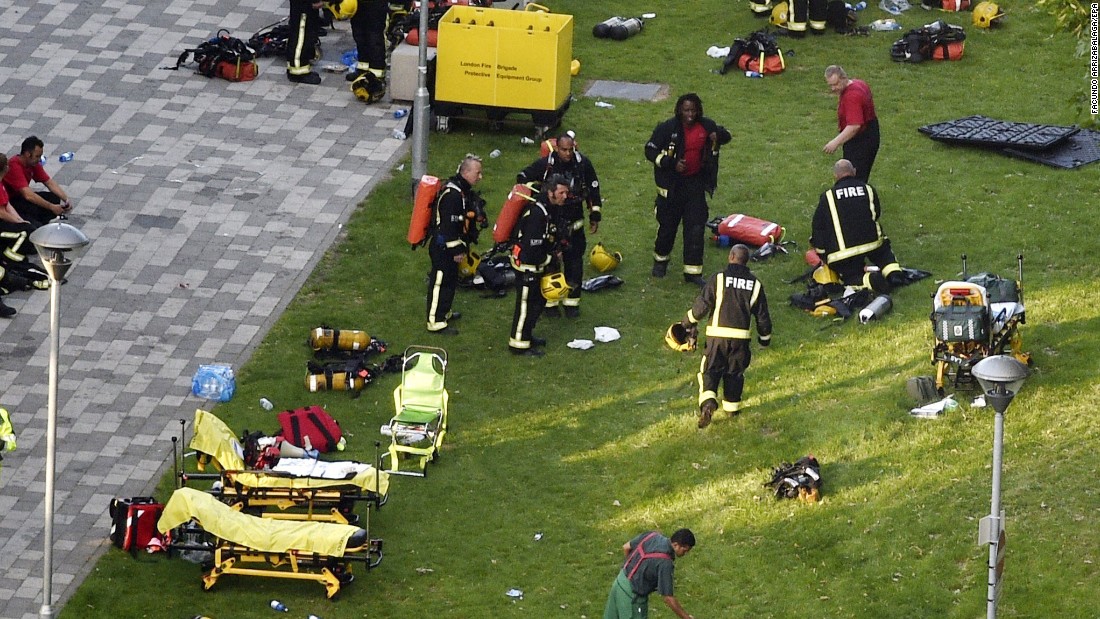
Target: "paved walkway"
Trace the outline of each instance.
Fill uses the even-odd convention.
[[[284,79],[282,61],[263,59],[258,80],[239,84],[203,78],[190,70],[166,71],[180,53],[225,27],[241,39],[287,15],[284,0],[123,0],[27,2],[0,0],[0,150],[12,155],[23,138],[34,133],[46,142],[47,169],[77,202],[71,222],[93,239],[62,291],[62,307],[53,606],[57,613],[107,546],[107,504],[112,497],[148,494],[170,462],[168,441],[182,412],[190,413],[199,401],[189,395],[191,375],[200,363],[243,364],[303,282],[357,204],[405,148],[389,135],[398,124],[389,105],[366,107],[351,96],[341,75],[327,73],[321,86],[292,85]],[[43,508],[49,336],[49,293],[24,291],[4,298],[20,312],[13,320],[0,320],[0,403],[12,413],[20,449],[6,457],[0,479],[0,619],[33,619],[42,604]],[[354,47],[346,26],[322,40],[329,58]],[[75,161],[59,165],[57,155],[75,150]]]

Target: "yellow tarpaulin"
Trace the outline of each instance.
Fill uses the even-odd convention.
[[[295,550],[320,554],[333,557],[343,557],[349,538],[361,529],[355,526],[331,523],[281,520],[255,517],[234,510],[207,493],[191,488],[182,488],[175,491],[166,505],[157,526],[164,533],[193,519],[207,532],[221,539],[258,551],[279,553]]]

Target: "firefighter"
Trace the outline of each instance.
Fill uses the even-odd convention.
[[[683,275],[685,282],[702,286],[704,239],[705,226],[708,219],[707,194],[712,195],[717,185],[719,146],[731,141],[730,132],[705,116],[700,98],[694,93],[687,93],[677,100],[674,117],[663,122],[656,127],[645,147],[645,156],[654,164],[654,177],[657,188],[655,211],[658,227],[654,248],[654,261],[652,276],[665,277],[678,228],[683,225]]]
[[[871,186],[859,178],[852,162],[841,158],[834,166],[835,185],[822,193],[813,217],[810,243],[824,263],[835,272],[845,285],[861,288],[870,288],[880,292],[888,292],[891,286],[903,285],[905,281],[904,273],[891,249],[891,242],[882,232],[878,221],[881,211],[879,195]],[[878,267],[878,271],[865,272],[864,265],[866,259]]]
[[[569,132],[556,138],[552,152],[537,160],[517,175],[517,183],[542,182],[552,174],[561,175],[568,184],[569,192],[561,211],[561,236],[563,272],[571,289],[569,295],[562,303],[566,317],[573,318],[580,316],[580,297],[587,243],[585,229],[585,204],[588,209],[588,230],[593,233],[597,233],[602,215],[602,203],[598,178],[590,160],[576,149],[575,139]],[[546,309],[556,308],[557,302],[548,302]]]
[[[290,0],[289,22],[290,32],[286,51],[287,69],[287,77],[290,82],[316,85],[321,83],[321,76],[312,70],[312,61],[317,57],[318,33],[321,29],[319,11],[324,3],[319,0]]]
[[[356,45],[358,60],[354,70],[345,75],[346,80],[353,83],[352,90],[356,97],[366,103],[373,103],[382,99],[386,90],[385,82],[386,72],[386,32],[389,10],[389,0],[360,0],[356,12],[349,20],[354,41]]]
[[[468,154],[461,162],[455,175],[449,179],[437,196],[428,244],[431,261],[428,284],[427,301],[427,330],[432,333],[457,335],[459,331],[448,323],[460,318],[461,314],[451,311],[459,276],[459,264],[465,261],[472,245],[477,242],[481,227],[487,225],[484,210],[484,201],[472,188],[482,179],[482,160],[476,155]]]
[[[674,560],[685,555],[697,544],[693,532],[685,528],[677,530],[671,537],[666,537],[655,531],[643,532],[622,546],[624,564],[611,588],[604,612],[603,619],[644,619],[648,617],[648,596],[657,591],[672,612],[682,619],[692,619],[674,595]]]
[[[703,289],[681,322],[686,329],[697,329],[697,324],[709,317],[705,330],[706,340],[705,351],[698,375],[699,392],[698,401],[700,414],[697,426],[701,429],[709,425],[718,406],[717,390],[720,382],[724,385],[721,408],[731,416],[737,416],[741,410],[745,371],[751,362],[751,320],[755,318],[758,341],[763,348],[770,344],[772,327],[765,291],[762,284],[746,266],[751,252],[743,243],[731,247],[727,269],[708,279]]]
[[[552,175],[542,183],[542,192],[537,200],[525,207],[516,225],[516,240],[510,255],[512,268],[517,272],[515,310],[509,340],[509,350],[516,355],[542,357],[546,340],[533,336],[533,330],[547,302],[540,288],[542,275],[552,260],[560,259],[561,253],[557,246],[557,222],[560,216],[560,211],[569,194],[569,184],[562,176]]]

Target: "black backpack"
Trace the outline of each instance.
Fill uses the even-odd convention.
[[[742,56],[747,54],[753,58],[758,58],[762,61],[764,57],[781,55],[777,34],[764,30],[754,31],[748,37],[735,39],[719,73],[724,75],[732,68],[740,68],[738,62]],[[764,72],[761,67],[760,72]]]
[[[276,57],[284,55],[288,45],[291,29],[285,20],[266,27],[257,32],[250,37],[247,44],[254,52],[256,57]]]
[[[938,59],[950,58],[948,49],[952,43],[960,43],[965,40],[965,32],[962,27],[946,23],[942,19],[919,28],[911,30],[891,46],[891,58],[895,61],[901,62],[918,63],[936,56],[937,47],[941,50]]]
[[[191,55],[191,62],[197,63],[196,72],[210,78],[216,77],[218,64],[223,61],[233,64],[253,61],[256,57],[256,52],[241,40],[230,36],[228,30],[220,29],[216,35],[196,48],[186,50],[180,55],[174,68],[176,70],[188,63],[188,56]]]

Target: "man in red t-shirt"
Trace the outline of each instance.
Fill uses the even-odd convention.
[[[66,215],[74,208],[66,192],[46,172],[41,162],[44,144],[37,136],[31,136],[22,141],[20,153],[9,158],[9,168],[2,181],[12,205],[22,218],[37,228],[57,216]],[[48,189],[43,192],[35,192],[31,186],[32,182],[39,182]]]
[[[876,158],[880,143],[879,125],[870,88],[863,80],[849,78],[842,67],[832,64],[825,70],[825,79],[831,91],[839,97],[837,114],[838,118],[838,134],[822,148],[825,153],[832,154],[843,145],[843,157],[852,162],[856,169],[856,177],[864,182],[868,182],[870,173]]]

